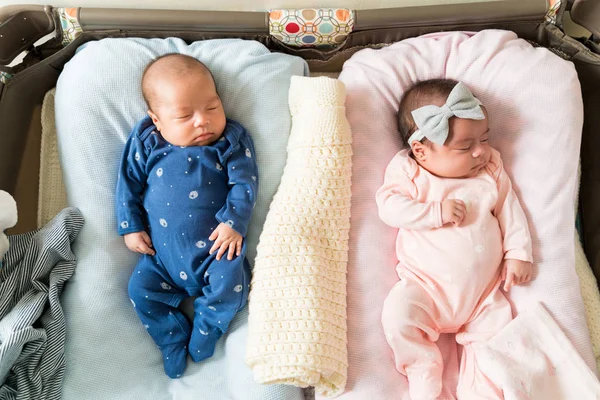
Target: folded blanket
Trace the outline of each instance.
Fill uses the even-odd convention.
[[[260,383],[284,383],[302,387],[315,386],[317,393],[330,396],[343,392],[347,378],[346,297],[346,280],[350,207],[351,155],[351,134],[345,115],[345,87],[340,81],[324,77],[314,78],[292,77],[289,100],[292,117],[292,127],[288,147],[288,157],[279,188],[271,204],[259,242],[251,286],[249,305],[249,334],[246,362],[253,368],[256,381]]]
[[[50,223],[40,230],[9,237],[10,247],[5,256],[4,265],[0,273],[0,399],[39,400],[60,398],[62,382],[65,370],[64,349],[66,322],[59,299],[65,283],[73,274],[76,266],[75,257],[70,248],[84,222],[78,209],[68,208],[59,213]]]
[[[41,113],[42,133],[41,140],[40,163],[45,168],[40,168],[39,177],[39,187],[38,204],[37,227],[42,227],[58,214],[67,204],[67,199],[64,181],[58,153],[58,141],[55,120],[55,99],[56,89],[54,88],[46,93],[43,103]]]
[[[578,399],[600,399],[600,382],[549,314],[539,302],[530,308],[520,313],[515,319],[483,346],[478,361],[479,366],[502,392],[504,399],[532,399],[555,400]]]

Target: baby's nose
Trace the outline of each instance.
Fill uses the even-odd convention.
[[[194,123],[194,127],[196,127],[196,128],[207,124],[207,119],[202,114],[198,114],[195,119]]]
[[[483,150],[481,146],[477,146],[474,150],[472,154],[473,158],[477,158],[481,156],[483,152]]]

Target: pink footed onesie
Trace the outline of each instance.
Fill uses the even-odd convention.
[[[383,306],[382,322],[387,341],[394,352],[396,369],[408,377],[411,400],[436,399],[442,388],[443,360],[436,343],[441,333],[456,333],[456,341],[463,346],[457,393],[460,400],[503,399],[502,394],[477,367],[477,346],[485,342],[512,320],[511,306],[499,288],[501,281],[501,264],[504,259],[515,259],[532,262],[531,240],[526,218],[497,151],[491,148],[491,160],[476,177],[461,179],[439,178],[419,166],[407,150],[400,151],[392,160],[386,170],[384,183],[376,195],[380,218],[388,225],[399,229],[396,250],[399,261],[397,271],[400,281],[392,288]],[[458,199],[465,203],[467,212],[461,226],[457,227],[451,224],[442,225],[441,202],[447,199]]]

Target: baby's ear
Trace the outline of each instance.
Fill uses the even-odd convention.
[[[160,122],[156,114],[154,113],[150,110],[149,111],[148,109],[147,114],[151,117],[152,121],[159,131],[160,131]]]
[[[411,145],[411,149],[413,154],[417,160],[421,161],[425,161],[426,157],[426,146],[421,142],[417,141],[413,141]]]
[[[485,106],[481,105],[480,106],[480,107],[482,110],[484,114],[486,119],[488,119],[489,122],[489,115],[487,110]]]

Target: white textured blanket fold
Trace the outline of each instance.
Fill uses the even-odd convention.
[[[351,186],[351,133],[345,114],[345,87],[340,81],[324,77],[314,78],[292,77],[289,100],[292,117],[292,127],[288,147],[288,157],[279,188],[271,204],[259,242],[251,286],[249,305],[249,334],[246,363],[253,368],[256,381],[260,383],[284,383],[302,387],[315,386],[316,392],[328,396],[334,396],[343,392],[347,378],[346,276],[347,268]]]
[[[541,303],[537,302],[520,314],[481,348],[478,358],[478,365],[497,388],[501,388],[504,399],[536,399],[553,400],[582,399],[596,400],[600,399],[600,385],[598,379]]]

